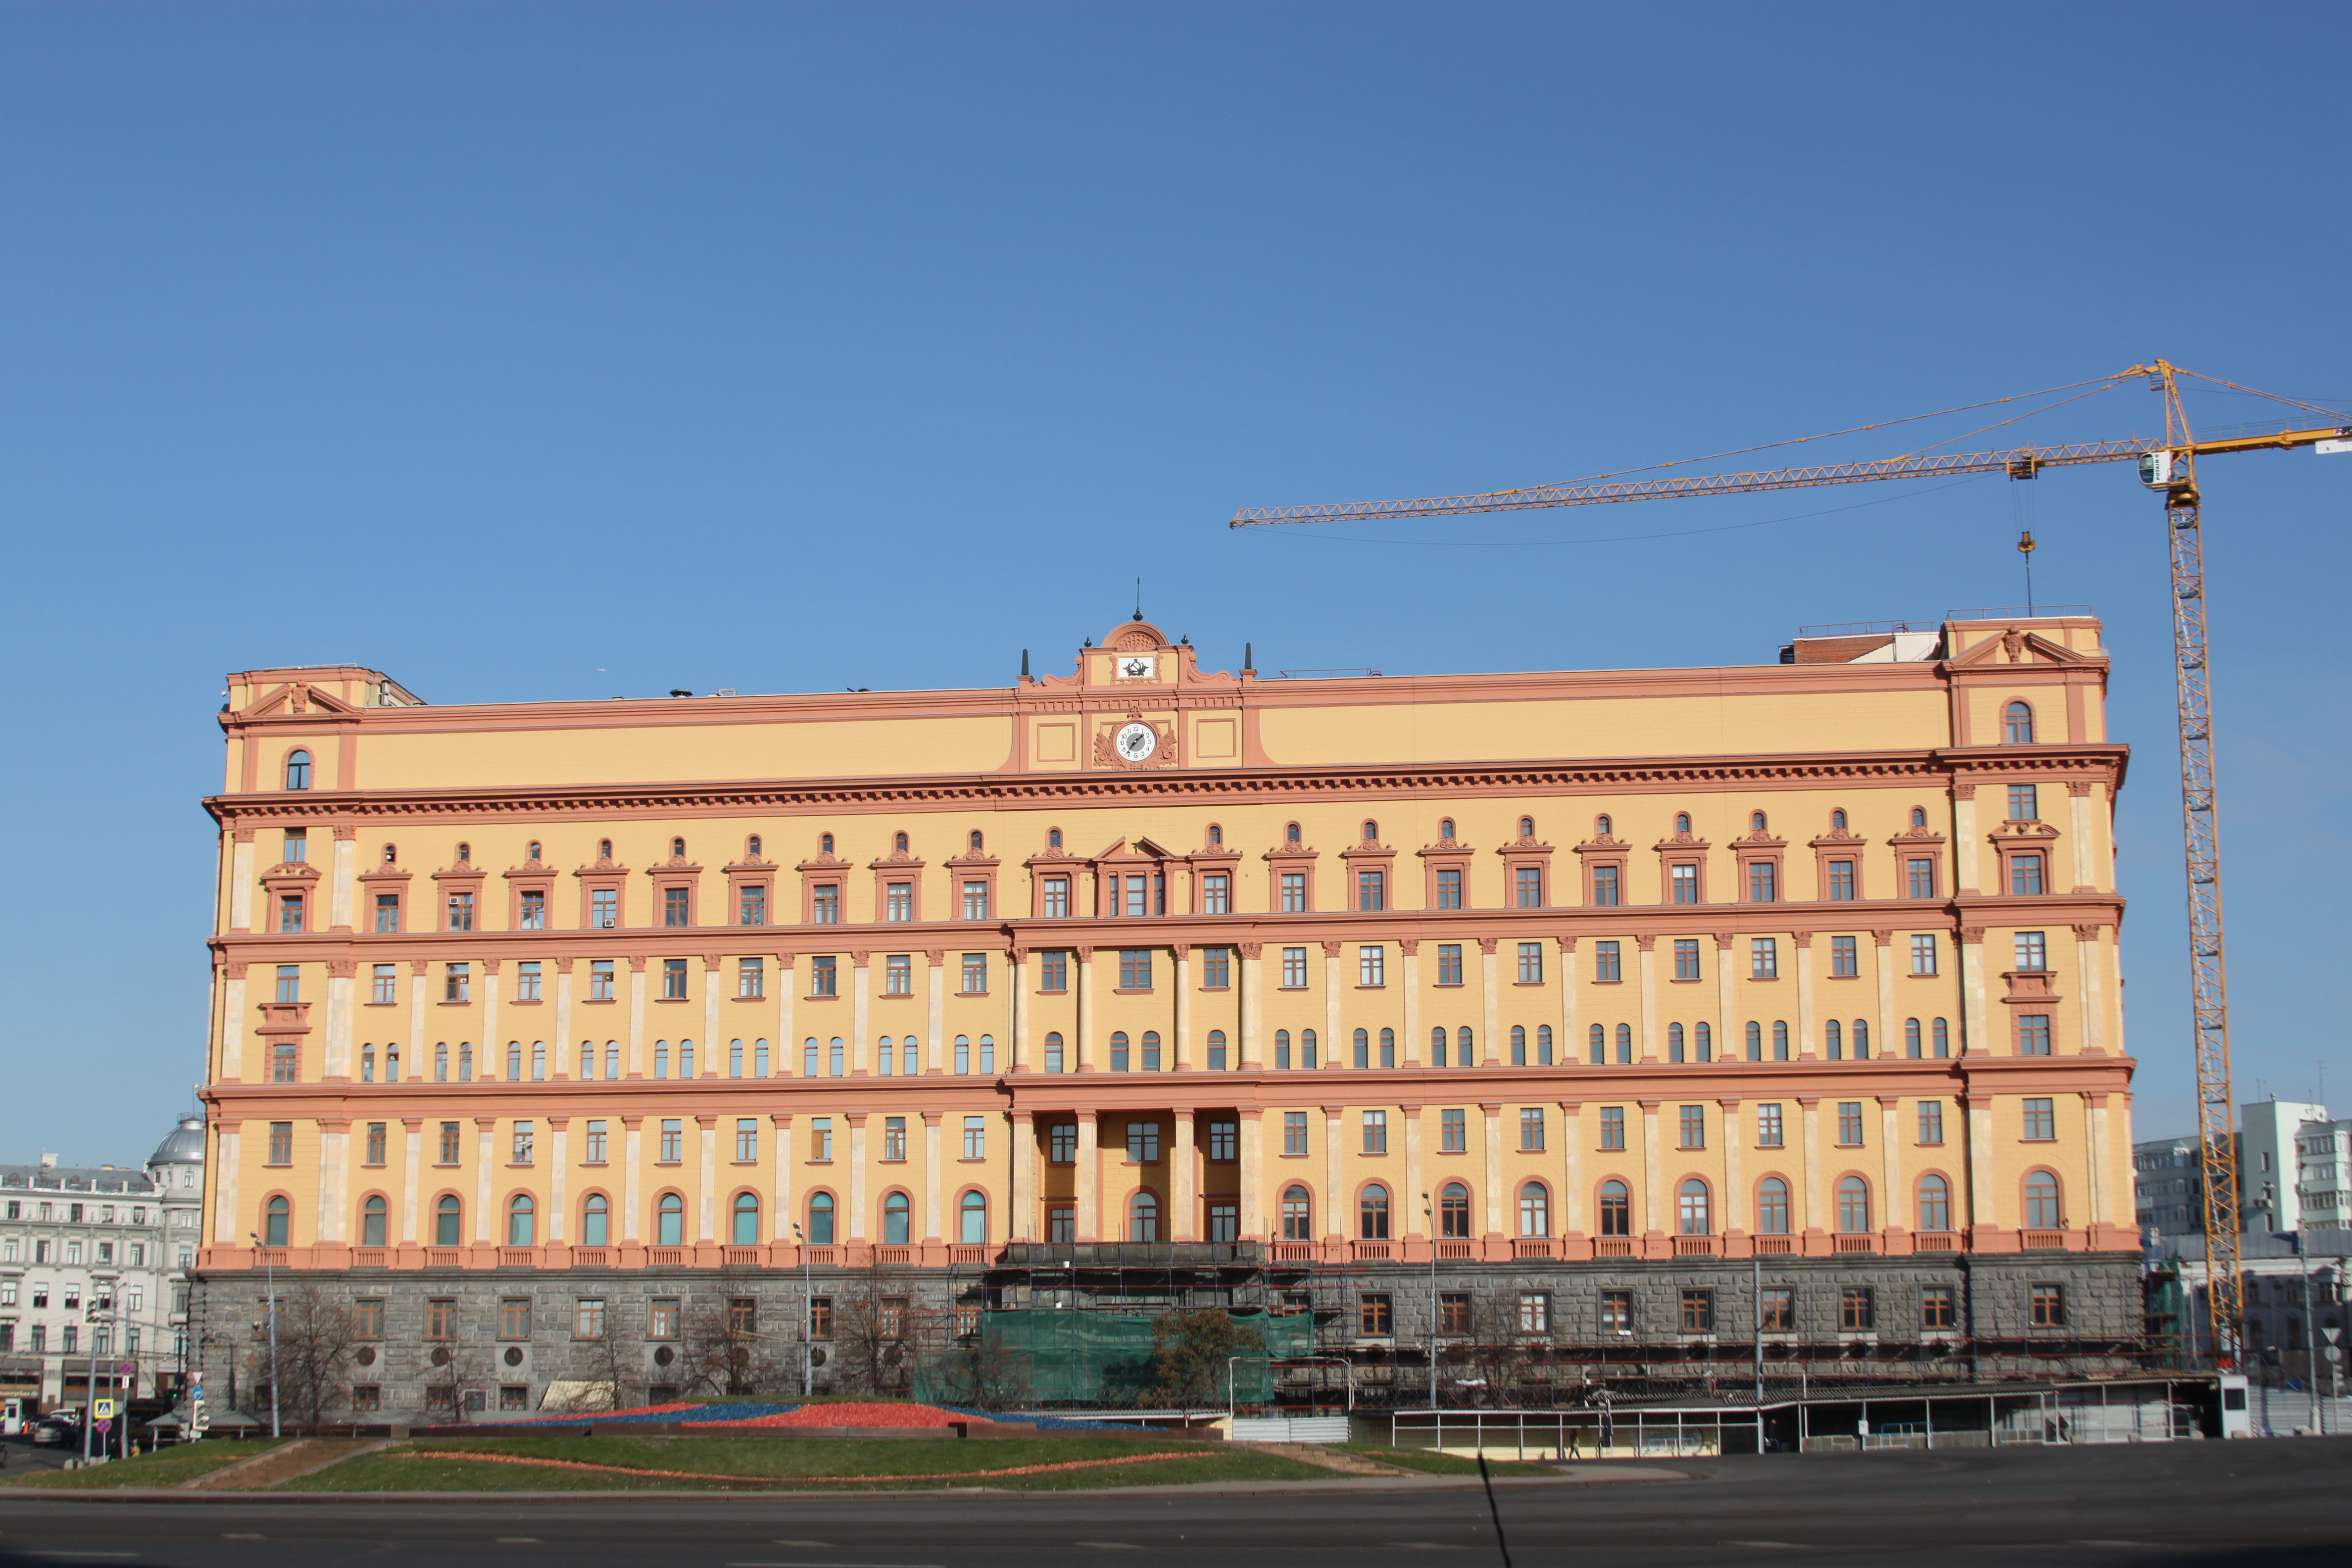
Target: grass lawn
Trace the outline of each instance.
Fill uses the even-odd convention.
[[[10,1477],[0,1485],[31,1489],[105,1489],[132,1487],[172,1487],[265,1452],[277,1445],[271,1440],[216,1440],[174,1445],[155,1452],[85,1469],[44,1471]]]
[[[1369,1445],[1347,1444],[1333,1446],[1380,1462],[1423,1473],[1444,1475],[1475,1475],[1478,1471],[1476,1460],[1428,1449],[1387,1447]],[[1495,1476],[1555,1476],[1559,1473],[1548,1465],[1489,1458],[1487,1461],[1488,1471]]]
[[[1139,1442],[1129,1439],[807,1441],[711,1436],[551,1436],[468,1439],[422,1439],[344,1462],[277,1488],[285,1491],[452,1491],[706,1489],[720,1483],[699,1479],[432,1458],[433,1454],[474,1451],[708,1476],[766,1479],[910,1477],[918,1479],[837,1481],[811,1489],[837,1490],[974,1487],[1032,1490],[1087,1489],[1116,1486],[1244,1480],[1327,1480],[1333,1472],[1295,1460],[1205,1445]],[[972,1477],[968,1472],[1141,1456],[1166,1453],[1166,1459],[1028,1475]]]

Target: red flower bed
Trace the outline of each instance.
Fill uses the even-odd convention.
[[[947,1428],[952,1425],[971,1422],[974,1418],[925,1405],[867,1403],[808,1405],[793,1411],[739,1421],[719,1423],[681,1423],[695,1427],[833,1427]]]

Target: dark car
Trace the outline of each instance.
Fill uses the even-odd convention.
[[[68,1414],[58,1413],[41,1418],[30,1428],[33,1445],[70,1447],[79,1444],[80,1437],[79,1421]]]

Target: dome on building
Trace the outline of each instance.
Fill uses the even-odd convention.
[[[165,1164],[204,1164],[206,1142],[204,1120],[200,1117],[191,1116],[181,1119],[176,1129],[163,1139],[146,1163],[151,1167]]]

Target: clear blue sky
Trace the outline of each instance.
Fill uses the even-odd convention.
[[[1526,514],[1318,538],[1223,529],[1235,505],[1434,493],[1566,479],[2083,380],[2157,354],[2263,389],[2352,403],[2341,160],[2351,46],[2336,6],[2009,6],[17,5],[0,9],[0,512],[8,538],[5,973],[0,1158],[142,1159],[202,1071],[219,675],[259,664],[358,660],[438,701],[1009,682],[1024,646],[1049,663],[1133,607],[1192,637],[1213,662],[1414,671],[1766,661],[1798,626],[2019,602],[2016,527],[2035,527],[2040,598],[2096,605],[2116,654],[2115,730],[2138,748],[2123,813],[2129,1017],[2144,1135],[2191,1125],[2162,513],[2121,466],[2044,478]],[[2206,473],[2241,1096],[2352,1086],[2341,1003],[2347,848],[2341,587],[2352,460],[2296,453],[2217,460]],[[2036,422],[2050,436],[2116,437],[2156,425],[2155,398],[2130,388]],[[1899,431],[1840,445],[1856,458],[1907,449]],[[2266,412],[2224,395],[2198,405],[2214,422]]]

